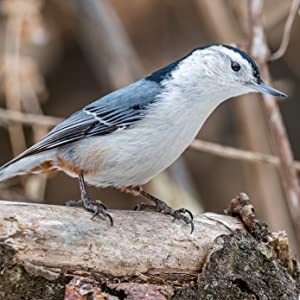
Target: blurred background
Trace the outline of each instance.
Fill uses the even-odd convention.
[[[294,13],[288,46],[280,59],[276,59],[269,65],[273,86],[287,93],[289,97],[287,101],[278,103],[295,160],[300,160],[299,118],[300,104],[299,98],[300,60],[298,56],[300,52],[300,23],[298,1],[267,0],[263,1],[231,0],[227,1],[193,0],[109,0],[1,0],[0,5],[0,119],[0,164],[4,163],[43,137],[56,122],[113,90],[128,84],[185,55],[194,48],[212,43],[234,44],[250,52],[254,33],[251,23],[251,6],[262,5],[261,15],[267,43],[271,53],[277,50],[282,41],[285,26],[293,4]],[[222,213],[231,199],[239,192],[246,192],[250,197],[259,217],[268,222],[273,230],[286,230],[295,253],[300,238],[287,194],[278,166],[257,162],[246,161],[237,157],[225,158],[220,149],[218,156],[207,148],[201,150],[190,147],[176,163],[150,183],[145,189],[176,207],[187,207],[195,212],[210,211]],[[230,101],[220,107],[209,119],[198,136],[199,139],[250,151],[276,155],[278,147],[270,131],[269,116],[266,112],[260,95],[248,95]],[[42,176],[29,176],[15,179],[0,184],[0,199],[58,204],[63,204],[66,200],[79,199],[78,182],[61,173],[50,177]],[[90,187],[90,194],[95,199],[101,199],[109,208],[132,209],[141,200],[111,189],[102,190]],[[294,208],[299,210],[299,198]]]

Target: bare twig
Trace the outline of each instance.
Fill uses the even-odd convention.
[[[300,232],[300,215],[299,188],[296,170],[293,164],[293,157],[286,131],[278,106],[274,97],[270,95],[263,95],[265,109],[268,116],[269,126],[278,150],[279,157],[281,164],[280,171],[290,213],[296,232]],[[269,54],[269,50],[265,38],[264,29],[262,23],[262,14],[263,0],[250,0],[250,16],[253,32],[251,50],[252,55],[256,58],[260,65],[263,77],[268,83],[270,80],[270,76],[267,64]]]
[[[286,22],[282,39],[281,44],[277,51],[272,54],[269,58],[270,61],[276,60],[282,57],[285,53],[289,44],[291,33],[292,27],[293,25],[299,9],[300,4],[300,0],[293,0],[291,4],[291,5],[288,17]]]
[[[64,119],[54,117],[35,114],[31,114],[14,111],[2,109],[0,107],[0,123],[8,124],[11,123],[20,123],[26,125],[34,126],[34,125],[46,127],[52,127],[56,125]]]
[[[249,151],[238,149],[233,147],[225,146],[215,143],[199,140],[194,140],[191,145],[191,149],[197,150],[225,158],[230,159],[246,161],[254,163],[263,163],[275,166],[280,166],[280,161],[278,157],[258,152]],[[293,165],[296,170],[300,172],[300,162],[294,161]]]

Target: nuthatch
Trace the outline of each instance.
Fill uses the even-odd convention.
[[[229,98],[255,91],[286,97],[285,94],[264,84],[260,77],[259,70],[255,63],[245,52],[227,45],[209,45],[194,50],[186,56],[140,80],[100,98],[72,115],[53,129],[39,142],[0,168],[0,182],[12,177],[29,173],[49,173],[60,170],[71,176],[80,179],[81,201],[85,208],[93,213],[93,217],[97,215],[108,217],[112,223],[112,218],[101,201],[91,201],[86,191],[85,183],[100,187],[115,187],[133,194],[143,196],[152,201],[154,205],[139,204],[138,209],[152,210],[165,213],[182,220],[193,228],[192,214],[186,209],[175,210],[162,201],[143,191],[140,186],[146,183],[173,163],[191,143],[207,118],[219,105]]]

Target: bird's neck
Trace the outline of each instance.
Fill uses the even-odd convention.
[[[162,86],[166,89],[166,94],[169,94],[169,99],[177,103],[172,105],[179,107],[188,113],[198,115],[198,117],[201,121],[201,126],[210,114],[224,101],[232,97],[243,93],[232,86],[229,86],[226,80],[221,80],[223,76],[213,76],[213,74],[218,72],[208,69],[209,61],[214,58],[210,55],[200,52],[191,55],[178,64],[177,68],[173,70],[169,77],[162,82]]]
[[[204,123],[210,115],[218,106],[229,98],[233,96],[232,93],[221,86],[217,87],[213,84],[206,83],[205,85],[201,84],[201,81],[195,82],[190,81],[185,83],[181,82],[176,82],[175,79],[173,83],[168,85],[168,91],[166,91],[167,97],[166,101],[171,103],[166,104],[170,110],[170,118],[175,118],[179,123],[181,119],[184,124],[184,120],[190,122],[185,126],[191,126],[197,132],[200,130]]]

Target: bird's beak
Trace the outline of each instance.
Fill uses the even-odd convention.
[[[255,81],[247,83],[247,86],[256,90],[262,93],[269,94],[273,96],[287,97],[287,94],[284,93],[274,88],[267,85],[261,80],[257,81],[259,82],[255,82]]]

